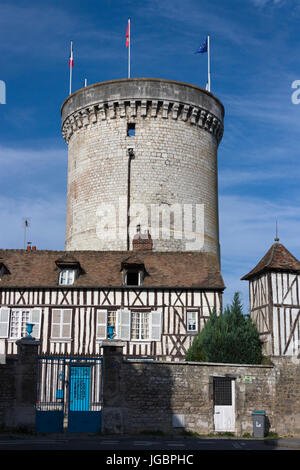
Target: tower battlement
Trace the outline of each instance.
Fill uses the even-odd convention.
[[[131,249],[135,226],[139,224],[150,232],[153,239],[153,249],[159,251],[172,251],[199,250],[215,252],[219,255],[218,204],[217,183],[217,149],[222,138],[224,111],[222,103],[213,95],[205,90],[189,84],[161,79],[142,78],[138,79],[122,79],[99,83],[80,89],[68,97],[62,105],[62,134],[69,148],[66,250],[118,250]],[[183,225],[188,213],[192,215],[188,228]],[[197,211],[201,205],[201,222],[197,224]],[[164,223],[170,227],[168,233],[160,231]],[[120,204],[125,214],[120,216]],[[197,241],[193,248],[193,233]],[[103,217],[106,206],[108,214]]]

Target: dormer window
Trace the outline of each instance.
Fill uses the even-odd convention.
[[[128,269],[125,274],[125,284],[128,286],[137,286],[141,285],[142,272],[141,271]]]
[[[78,260],[68,253],[61,258],[56,260],[55,262],[60,271],[59,273],[58,284],[61,285],[73,285],[79,275],[84,274],[84,270],[82,269]]]
[[[74,283],[76,275],[76,271],[75,269],[65,268],[60,272],[59,279],[59,284],[62,285],[71,285]]]
[[[135,253],[122,261],[121,266],[121,271],[123,271],[123,285],[131,287],[138,286],[143,286],[144,277],[148,275],[144,265],[143,261],[138,258]]]

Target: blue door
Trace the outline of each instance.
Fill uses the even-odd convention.
[[[71,366],[70,375],[70,404],[69,411],[89,411],[89,399],[90,377],[90,366]]]
[[[70,365],[70,382],[69,403],[68,426],[68,433],[96,433],[101,431],[101,411],[92,411],[90,396],[91,398],[91,366],[87,365]]]

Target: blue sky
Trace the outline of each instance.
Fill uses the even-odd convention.
[[[60,106],[68,94],[68,63],[70,40],[74,41],[73,89],[82,88],[86,76],[89,84],[127,76],[127,52],[125,45],[127,18],[131,16],[132,76],[172,79],[206,87],[207,57],[203,54],[193,54],[209,33],[211,37],[211,91],[223,102],[226,111],[224,136],[219,149],[219,195],[222,272],[227,287],[224,297],[225,304],[230,302],[235,291],[240,291],[246,311],[248,304],[248,283],[239,278],[252,269],[273,243],[277,218],[280,240],[296,257],[300,258],[299,130],[300,106],[291,102],[293,80],[300,80],[299,52],[300,48],[299,24],[300,18],[300,0],[149,0],[23,1],[0,1],[0,80],[5,81],[7,89],[6,105],[0,105],[0,248],[23,248],[23,218],[30,217],[29,239],[40,249],[64,249],[67,160],[67,148],[61,136],[60,121]]]

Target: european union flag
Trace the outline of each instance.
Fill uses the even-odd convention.
[[[206,39],[201,45],[198,50],[195,51],[195,53],[204,53],[208,51],[208,44],[207,37]]]

